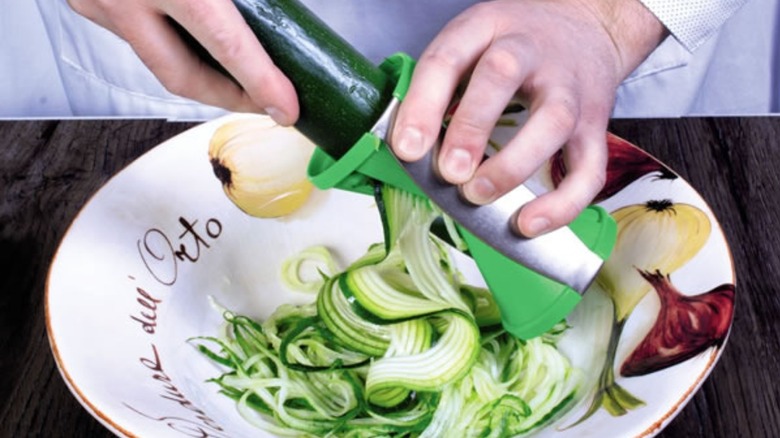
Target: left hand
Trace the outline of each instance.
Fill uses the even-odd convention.
[[[167,90],[177,95],[238,112],[265,112],[279,124],[292,125],[300,115],[296,92],[291,82],[272,61],[231,0],[67,0],[75,11],[127,41],[139,57]],[[209,66],[182,39],[169,20],[174,20],[197,40],[232,76],[236,82]]]
[[[521,207],[515,227],[523,236],[534,237],[569,223],[588,205],[604,184],[607,158],[606,129],[618,85],[662,40],[667,33],[660,22],[637,0],[603,0],[596,2],[577,0],[496,0],[477,4],[451,21],[431,43],[420,57],[405,99],[400,108],[391,142],[395,153],[402,159],[412,161],[423,157],[440,133],[443,117],[461,81],[468,78],[464,94],[447,128],[437,163],[441,176],[450,183],[461,185],[464,198],[476,204],[488,204],[526,180],[560,148],[564,149],[568,172],[560,187]],[[516,94],[530,112],[529,121],[499,153],[480,164],[489,136],[507,104]]]

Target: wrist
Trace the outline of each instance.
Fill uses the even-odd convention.
[[[613,44],[617,58],[616,69],[617,76],[622,80],[638,67],[661,42],[670,34],[661,21],[639,0],[577,0],[582,2],[591,12],[595,14]]]

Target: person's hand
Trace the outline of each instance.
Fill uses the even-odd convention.
[[[604,184],[607,158],[606,130],[618,85],[665,37],[666,31],[660,22],[636,0],[496,0],[475,5],[451,21],[430,44],[419,59],[406,97],[400,108],[391,142],[394,151],[401,159],[412,161],[421,158],[439,135],[444,115],[459,85],[467,78],[465,91],[448,125],[437,163],[440,175],[450,183],[461,185],[463,197],[476,204],[487,204],[519,185],[563,146],[568,175],[557,188],[522,207],[514,225],[521,234],[532,237],[567,224],[589,204]],[[527,123],[500,152],[480,164],[490,134],[510,99],[517,95],[531,113]]]
[[[67,0],[75,11],[113,32],[128,42],[146,65],[168,90],[174,94],[230,110],[267,113],[280,124],[289,125],[297,120],[299,111],[297,97],[293,85],[273,63],[230,0]],[[171,23],[171,18],[189,32],[235,79],[237,83],[212,68],[187,46]]]

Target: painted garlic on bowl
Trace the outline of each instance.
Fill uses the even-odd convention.
[[[209,146],[209,159],[215,175],[220,181],[226,194],[237,206],[250,215],[258,217],[278,217],[287,215],[299,208],[308,199],[313,187],[306,174],[306,165],[314,150],[314,145],[305,137],[293,128],[279,126],[269,117],[247,116],[226,123],[219,127],[210,139]]]

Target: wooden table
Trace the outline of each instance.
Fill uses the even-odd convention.
[[[0,352],[0,437],[53,436],[84,437],[112,436],[70,394],[57,370],[49,348],[44,321],[44,284],[50,261],[68,225],[89,198],[105,181],[149,148],[195,124],[155,120],[74,120],[66,121],[0,121]],[[732,249],[738,277],[736,316],[728,345],[708,381],[660,437],[780,437],[780,230],[780,118],[764,117],[760,118],[735,118],[613,121],[611,130],[644,148],[676,170],[701,192],[720,220]]]

